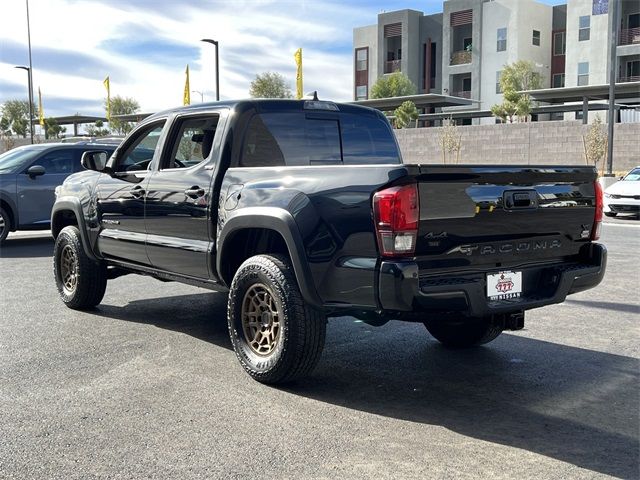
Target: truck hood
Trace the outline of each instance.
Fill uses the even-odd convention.
[[[606,189],[604,193],[610,194],[631,196],[636,195],[640,195],[640,181],[619,181]]]

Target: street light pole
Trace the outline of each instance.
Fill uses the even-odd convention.
[[[201,41],[212,44],[215,46],[215,57],[216,79],[216,100],[218,101],[220,100],[219,87],[219,62],[218,45],[218,41],[211,39],[202,39]]]
[[[29,1],[25,0],[26,4],[27,23],[28,39],[29,71],[28,69],[29,99],[29,107],[30,115],[29,124],[31,144],[35,143],[34,142],[33,117],[33,96],[32,73],[32,60],[31,47],[30,30],[29,7]]]
[[[31,144],[35,143],[34,142],[33,133],[33,102],[31,84],[32,86],[31,68],[26,66],[15,66],[15,68],[20,69],[27,71],[28,77],[28,85],[29,93],[28,91],[29,114],[29,127]]]
[[[615,88],[617,69],[617,43],[619,0],[613,0],[609,2],[609,18],[610,31],[609,38],[610,42],[609,77],[609,101],[608,124],[608,137],[607,160],[607,176],[612,176],[613,172],[613,154],[614,132],[614,126],[616,122],[615,97]]]

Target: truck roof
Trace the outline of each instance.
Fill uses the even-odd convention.
[[[254,109],[261,112],[282,111],[299,111],[303,110],[332,111],[325,108],[316,108],[308,106],[311,103],[320,106],[325,105],[334,105],[339,112],[366,114],[386,118],[379,110],[359,105],[319,100],[303,99],[299,100],[293,99],[241,99],[239,100],[228,100],[216,102],[212,102],[183,106],[158,112],[147,118],[145,121],[166,116],[173,113],[208,111],[221,108],[227,108],[235,110],[239,110]]]

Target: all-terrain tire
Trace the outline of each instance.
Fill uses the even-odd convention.
[[[10,218],[8,214],[4,209],[0,207],[0,244],[2,244],[7,237],[11,226],[11,222]]]
[[[237,271],[231,284],[228,302],[228,325],[231,341],[236,355],[245,371],[257,381],[268,384],[286,383],[308,375],[315,367],[321,355],[325,343],[326,315],[305,303],[300,292],[291,263],[285,255],[259,255],[247,259]]]
[[[67,226],[61,230],[56,240],[54,248],[54,275],[57,288],[61,299],[70,308],[80,310],[92,308],[100,303],[106,290],[107,278],[106,265],[96,262],[87,256],[83,248],[80,233],[76,226]]]
[[[480,345],[488,343],[495,339],[502,333],[502,328],[491,322],[489,317],[472,318],[460,316],[462,317],[451,319],[430,319],[423,322],[430,334],[444,345],[451,348],[466,348]]]

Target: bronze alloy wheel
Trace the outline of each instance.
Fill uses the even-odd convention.
[[[267,356],[277,347],[280,336],[282,314],[271,291],[266,285],[259,283],[251,286],[244,295],[241,312],[243,332],[247,343],[255,354]]]
[[[78,258],[71,245],[65,245],[60,256],[60,272],[62,284],[66,294],[74,294],[77,284],[78,276]]]

